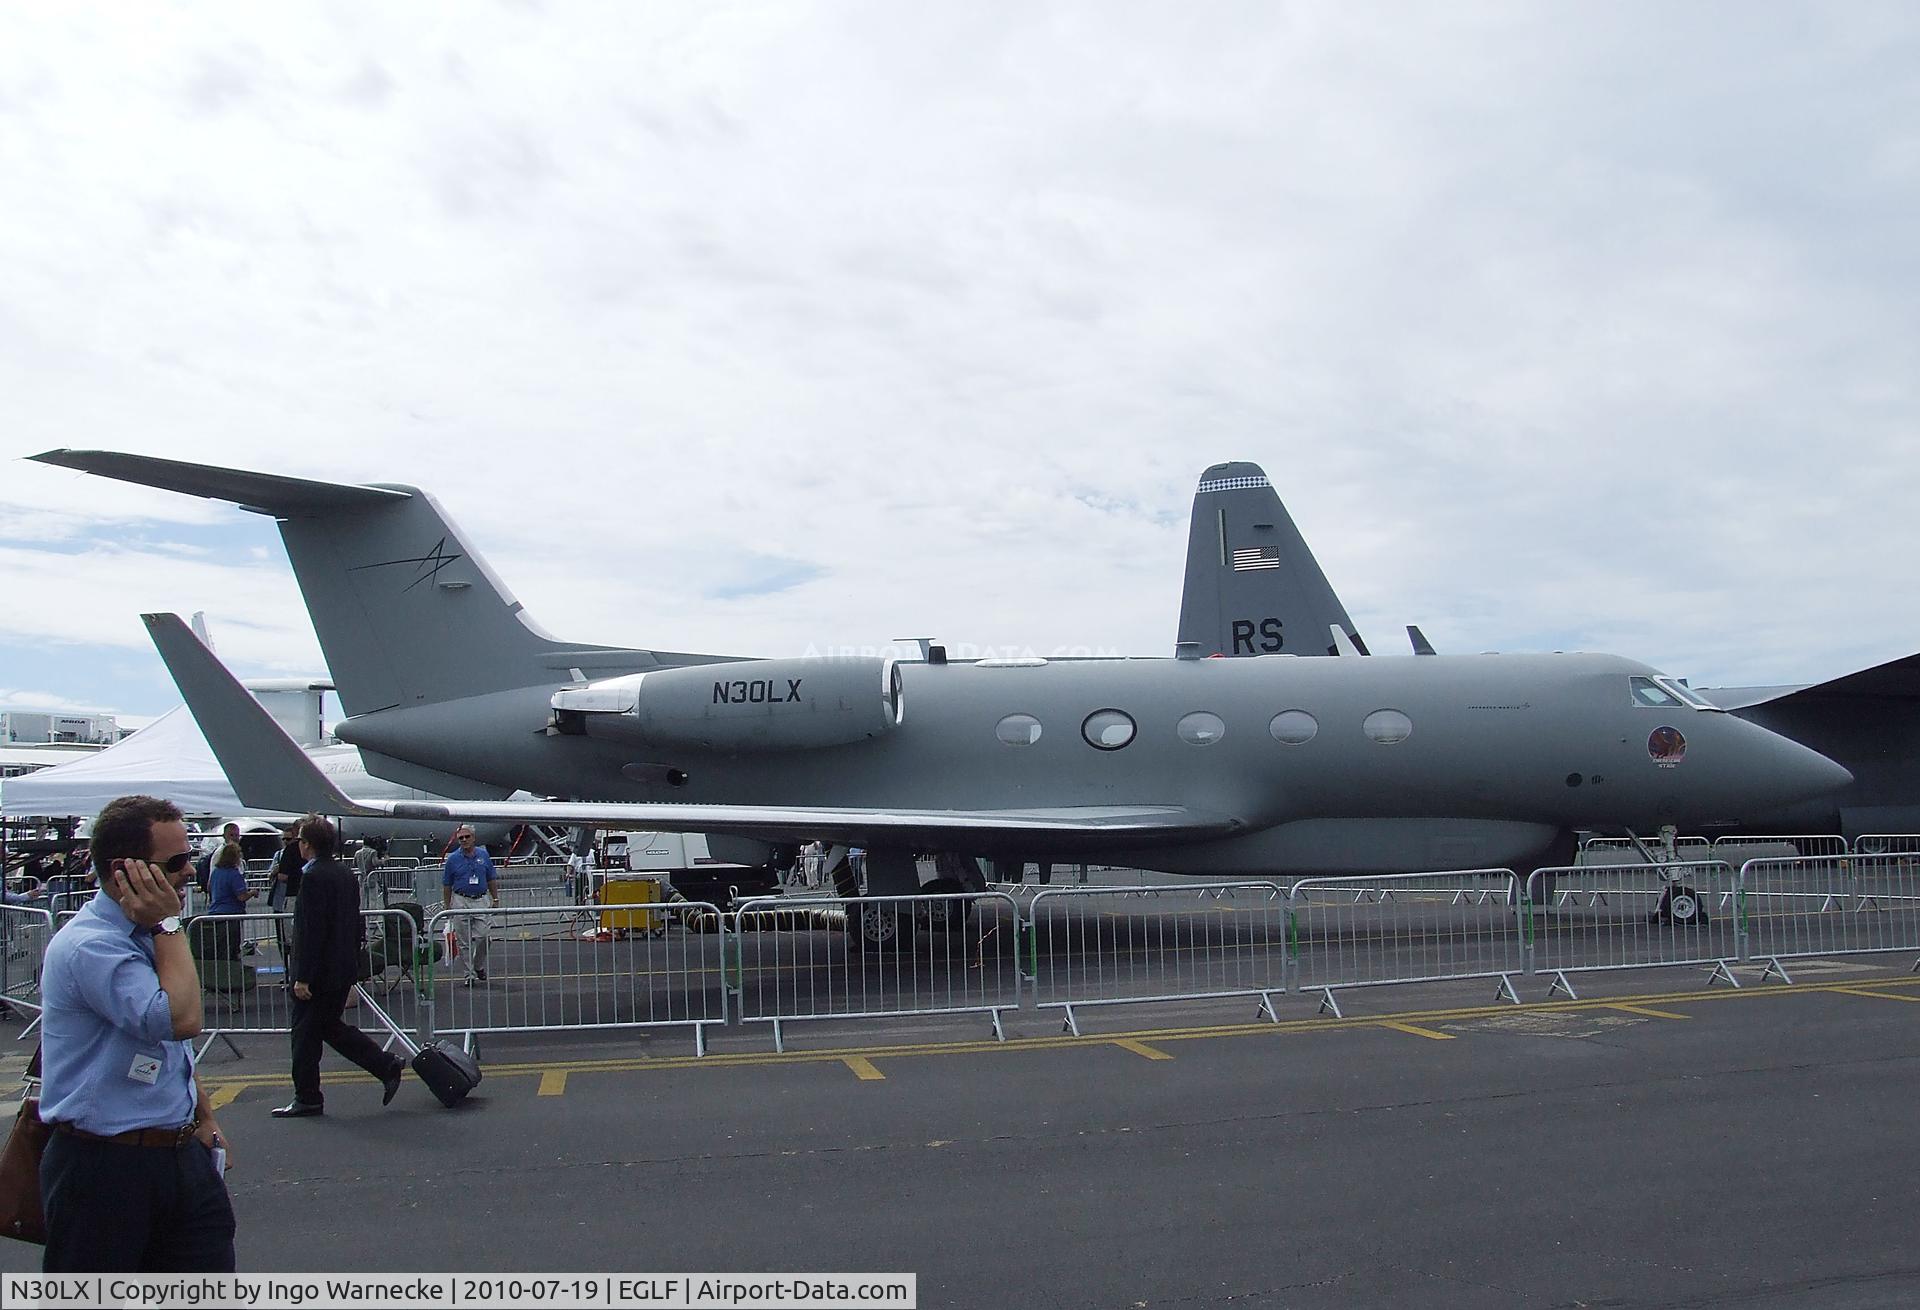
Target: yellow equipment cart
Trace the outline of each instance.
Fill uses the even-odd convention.
[[[665,900],[663,880],[655,877],[617,874],[607,876],[602,886],[600,897],[599,927],[604,931],[640,932],[655,934],[665,931],[665,911],[638,907],[659,905]]]

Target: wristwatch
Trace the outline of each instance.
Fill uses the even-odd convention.
[[[155,935],[172,935],[181,931],[181,921],[177,915],[167,917],[155,925],[153,929]]]

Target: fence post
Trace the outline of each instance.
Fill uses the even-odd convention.
[[[744,1021],[744,958],[739,909],[736,905],[731,929],[726,914],[719,915],[723,1021],[728,1024]]]
[[[1743,862],[1735,876],[1735,936],[1736,958],[1742,963],[1750,961],[1750,947],[1746,884],[1748,862]]]
[[[1290,888],[1287,893],[1286,918],[1286,954],[1283,966],[1282,977],[1288,991],[1297,993],[1299,989],[1300,969],[1300,943],[1298,926],[1294,903],[1294,889]]]
[[[427,963],[423,966],[416,965],[415,982],[417,991],[424,991],[424,1003],[418,1007],[418,1043],[424,1048],[437,1041],[437,1014],[438,970],[434,961],[432,944],[444,935],[442,921],[447,911],[441,910],[430,917],[424,931],[428,945],[425,953]],[[418,976],[422,968],[426,974],[424,981]],[[416,956],[420,953],[416,944]]]
[[[1536,922],[1531,893],[1531,879],[1521,885],[1516,904],[1520,919],[1521,955],[1524,972],[1530,976],[1535,975],[1535,940]]]

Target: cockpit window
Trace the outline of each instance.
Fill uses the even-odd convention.
[[[1631,695],[1634,703],[1640,706],[1669,709],[1683,706],[1696,710],[1719,711],[1720,707],[1713,704],[1685,685],[1670,677],[1635,676],[1630,678]]]
[[[1636,705],[1659,708],[1674,708],[1683,703],[1680,698],[1660,685],[1651,677],[1635,676],[1630,679],[1632,696]]]
[[[1697,710],[1720,711],[1720,707],[1707,700],[1697,692],[1676,679],[1669,677],[1662,677],[1656,680],[1660,686],[1678,697],[1688,705]]]

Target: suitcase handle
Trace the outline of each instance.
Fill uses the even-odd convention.
[[[410,1059],[420,1053],[421,1048],[411,1035],[401,1028],[374,999],[364,986],[356,984],[354,990],[358,997],[361,1005],[369,1008],[382,1024],[407,1050]]]

